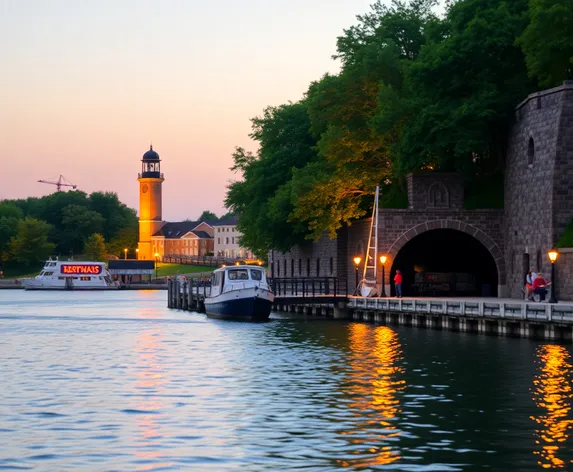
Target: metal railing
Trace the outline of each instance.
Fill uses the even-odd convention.
[[[309,297],[322,297],[326,296],[333,297],[348,297],[347,283],[345,279],[341,279],[334,277],[316,277],[314,278],[275,278],[269,279],[269,284],[276,296]]]
[[[238,257],[234,258],[221,256],[205,256],[193,255],[171,254],[167,254],[162,257],[162,262],[204,266],[218,267],[224,264],[231,265],[244,260],[244,258]]]

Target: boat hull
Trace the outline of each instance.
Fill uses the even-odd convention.
[[[261,293],[258,295],[253,295],[233,297],[227,297],[223,296],[210,298],[205,299],[205,311],[207,316],[211,318],[240,320],[245,321],[265,321],[269,319],[271,311],[273,299],[272,294]]]
[[[116,290],[120,287],[116,285],[80,285],[66,286],[65,283],[57,284],[53,283],[39,282],[33,279],[28,279],[30,280],[22,279],[21,283],[25,290],[32,291],[36,290],[51,291],[89,291],[112,290]]]

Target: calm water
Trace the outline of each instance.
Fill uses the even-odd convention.
[[[573,359],[570,347],[522,340],[408,328],[398,328],[348,322],[294,320],[277,317],[264,325],[210,320],[199,314],[166,310],[166,292],[47,293],[0,290],[0,469],[71,470],[239,470],[243,471],[324,470],[390,470],[421,471],[573,469],[572,406]]]

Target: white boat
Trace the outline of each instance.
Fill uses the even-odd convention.
[[[225,267],[215,270],[211,278],[211,287],[209,295],[204,302],[207,317],[255,321],[263,321],[268,320],[274,298],[274,294],[268,284],[263,267],[252,265]]]
[[[114,282],[106,268],[104,263],[98,262],[66,261],[60,261],[56,258],[50,258],[45,264],[40,274],[32,278],[21,279],[22,284],[26,290],[102,290],[117,289],[119,284]]]

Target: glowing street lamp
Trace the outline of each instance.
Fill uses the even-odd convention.
[[[128,259],[127,258],[127,255],[128,249],[126,248],[124,248],[124,260]]]
[[[551,303],[558,303],[555,293],[556,276],[555,269],[555,263],[557,259],[559,254],[557,250],[554,248],[548,252],[548,256],[551,262],[551,294],[550,298],[548,302]]]
[[[157,252],[154,254],[155,260],[155,275],[157,281],[158,275],[158,259],[159,255]]]
[[[137,248],[135,249],[136,255],[136,259],[139,259],[139,249]]]
[[[359,280],[358,274],[359,266],[362,260],[363,259],[359,256],[355,256],[353,259],[353,261],[355,265],[355,274],[356,284],[356,288],[358,288]]]
[[[382,265],[382,288],[381,295],[382,297],[386,297],[387,296],[385,290],[385,264],[387,260],[387,256],[383,255],[380,256],[380,261]]]

